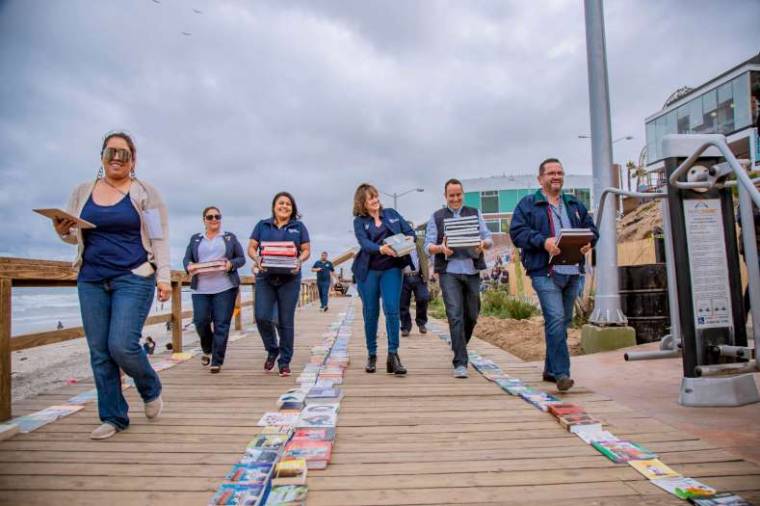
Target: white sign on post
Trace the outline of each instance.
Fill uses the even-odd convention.
[[[723,222],[720,199],[684,199],[683,204],[692,289],[694,321],[697,329],[721,327],[733,327],[728,265]]]

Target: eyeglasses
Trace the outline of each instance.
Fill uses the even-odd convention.
[[[114,160],[118,161],[129,162],[132,158],[132,154],[130,150],[122,148],[112,148],[108,147],[103,152],[103,159],[109,162]]]
[[[206,221],[222,220],[222,215],[220,214],[209,214],[204,217]]]

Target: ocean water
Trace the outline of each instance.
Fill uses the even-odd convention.
[[[81,316],[76,287],[54,287],[52,288],[13,288],[12,305],[12,335],[16,336],[28,333],[55,330],[60,321],[65,328],[82,326]],[[168,313],[171,309],[171,300],[160,304],[155,297],[150,315]],[[192,309],[191,292],[187,289],[183,289],[182,296],[182,302],[183,310]],[[251,296],[250,288],[246,287],[243,291],[243,300],[249,300]]]

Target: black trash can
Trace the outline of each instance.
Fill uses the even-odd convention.
[[[621,309],[628,319],[628,324],[636,330],[636,344],[658,341],[669,332],[670,324],[667,284],[666,264],[662,263],[619,267],[619,282],[621,302]]]

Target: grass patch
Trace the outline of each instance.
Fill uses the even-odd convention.
[[[540,310],[533,304],[529,301],[525,299],[509,295],[507,291],[500,289],[488,290],[481,294],[481,314],[485,316],[491,316],[504,319],[511,319],[520,320],[527,319],[540,314]],[[446,319],[445,307],[440,293],[437,289],[431,296],[428,308],[429,313],[433,318]]]

